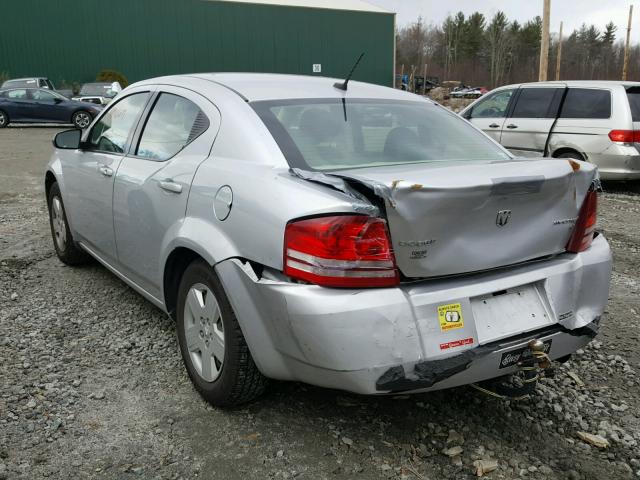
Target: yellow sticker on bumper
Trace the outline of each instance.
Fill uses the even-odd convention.
[[[461,305],[460,303],[455,303],[451,304],[443,305],[438,306],[438,315],[440,328],[443,332],[464,327],[464,323]]]

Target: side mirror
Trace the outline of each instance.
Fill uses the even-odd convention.
[[[63,100],[63,99],[57,97],[54,99],[54,103],[58,104],[64,101]]]
[[[71,129],[58,133],[54,138],[53,143],[56,148],[63,149],[78,149],[80,145],[82,130],[76,129]]]
[[[467,120],[470,120],[472,116],[472,109],[468,109],[462,116]]]

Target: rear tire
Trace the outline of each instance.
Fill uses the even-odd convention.
[[[74,125],[78,128],[83,130],[91,124],[92,118],[91,114],[88,111],[81,110],[74,113],[71,120]]]
[[[183,360],[188,374],[196,389],[207,402],[218,407],[229,407],[252,401],[263,393],[267,385],[267,380],[256,367],[235,315],[222,286],[213,269],[203,260],[195,260],[187,268],[181,280],[178,293],[176,317],[178,339]]]
[[[91,258],[87,253],[78,246],[74,240],[70,231],[62,198],[58,184],[54,181],[49,190],[48,199],[49,219],[53,242],[56,253],[59,259],[64,263],[71,266],[87,263]]]
[[[585,161],[584,157],[580,153],[573,151],[569,152],[564,152],[556,156],[556,158],[569,158],[581,161]]]
[[[5,111],[0,110],[0,128],[4,128],[8,126],[9,124],[9,118]]]

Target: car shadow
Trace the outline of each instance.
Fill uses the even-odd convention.
[[[602,188],[605,193],[612,193],[630,195],[636,195],[640,194],[640,181],[602,181]]]

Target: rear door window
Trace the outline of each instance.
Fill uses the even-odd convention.
[[[149,116],[143,131],[135,155],[154,160],[163,161],[172,157],[207,129],[209,125],[209,120],[195,103],[176,95],[161,92]]]
[[[520,92],[515,106],[511,115],[512,118],[554,118],[556,111],[554,99],[556,92],[560,89],[552,88],[523,88]]]
[[[27,99],[27,90],[25,89],[13,89],[15,90],[11,90],[6,93],[6,98],[17,100],[23,100]]]
[[[34,100],[47,101],[52,102],[57,98],[53,93],[42,90],[33,90],[32,93],[32,97]]]
[[[559,118],[601,119],[608,119],[611,115],[611,94],[609,90],[581,88],[570,88],[567,93]]]
[[[640,122],[640,87],[631,87],[627,89],[627,96],[632,115],[632,120],[635,122]]]

